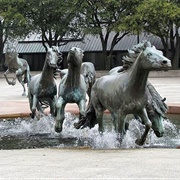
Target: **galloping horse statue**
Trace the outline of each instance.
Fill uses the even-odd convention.
[[[157,50],[150,42],[146,41],[134,46],[129,52],[129,57],[127,57],[127,62],[134,62],[131,67],[124,71],[118,74],[113,75],[109,75],[103,76],[96,80],[92,88],[91,92],[91,96],[89,108],[86,114],[90,115],[92,110],[93,119],[94,122],[98,123],[98,129],[101,134],[104,130],[103,123],[103,113],[107,108],[114,118],[114,122],[117,123],[117,129],[118,137],[121,142],[125,133],[125,119],[126,115],[131,114],[136,114],[141,118],[142,122],[145,126],[145,130],[141,138],[136,140],[137,145],[143,145],[146,139],[148,133],[152,125],[147,114],[146,107],[147,102],[148,98],[147,91],[147,82],[148,76],[150,71],[155,70],[167,70],[171,68],[171,61],[165,57],[163,55],[162,51]],[[81,123],[81,120],[78,122]],[[78,127],[78,124],[75,125]]]
[[[165,113],[167,112],[168,108],[167,104],[165,102],[165,98],[162,98],[158,92],[156,90],[152,84],[148,81],[147,82],[147,96],[148,98],[146,106],[146,110],[149,118],[152,123],[152,128],[157,137],[162,137],[164,133],[164,131],[163,120],[166,118]],[[123,66],[119,66],[114,68],[109,71],[109,74],[117,74],[121,72],[125,71],[135,62],[132,62],[127,65],[126,64],[126,58],[128,57],[123,57],[123,61],[124,65]],[[140,120],[138,116],[134,114],[134,117],[139,120]]]
[[[89,100],[90,98],[92,85],[93,85],[96,79],[96,73],[95,68],[93,63],[89,62],[83,62],[81,65],[81,73],[83,76],[85,80],[86,85],[86,89],[87,95],[89,96]],[[68,73],[68,69],[62,69],[64,70],[60,70],[60,75],[61,79],[62,79],[64,75]]]
[[[6,80],[9,85],[13,85],[13,87],[16,83],[16,78],[17,78],[19,82],[22,86],[23,87],[23,91],[22,96],[26,96],[26,90],[25,86],[26,82],[28,84],[30,80],[31,76],[30,73],[30,69],[28,64],[26,60],[18,57],[18,54],[15,47],[10,44],[8,44],[6,49],[5,56],[5,61],[4,65],[9,68],[5,71],[4,75]],[[10,73],[15,73],[15,75],[12,80],[12,81],[9,80],[7,76]]]
[[[55,127],[55,131],[57,132],[61,132],[64,119],[65,119],[65,114],[64,110],[67,103],[75,103],[78,105],[79,109],[79,116],[80,118],[85,115],[86,103],[86,85],[85,80],[82,74],[81,73],[81,67],[82,61],[84,54],[83,55],[83,50],[77,47],[72,47],[69,52],[67,57],[68,69],[67,73],[65,74],[60,82],[59,87],[58,98],[56,106],[56,113],[55,122],[56,120]]]
[[[84,77],[86,85],[87,93],[89,97],[90,100],[91,94],[91,90],[94,83],[96,79],[96,73],[95,68],[93,63],[89,62],[83,62],[81,66],[81,73]]]
[[[32,77],[28,87],[28,92],[29,104],[31,112],[31,117],[34,118],[36,113],[36,109],[42,113],[44,112],[44,108],[51,106],[50,107],[50,112],[54,117],[55,113],[55,106],[57,98],[57,88],[55,80],[54,73],[58,67],[58,65],[57,65],[62,59],[61,53],[59,52],[58,47],[54,46],[50,47],[52,48],[48,48],[46,55],[46,57],[42,72]]]

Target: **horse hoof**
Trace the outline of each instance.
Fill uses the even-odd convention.
[[[144,143],[145,142],[141,139],[137,139],[135,142],[137,145],[142,146]]]
[[[30,113],[30,116],[33,120],[35,116],[33,113]]]
[[[80,121],[75,123],[74,124],[74,128],[78,129],[83,128],[85,128],[86,127],[85,122],[86,121]]]
[[[81,125],[82,124],[76,123],[74,123],[74,128],[79,129],[80,129]]]
[[[22,96],[26,96],[26,93],[23,93]]]
[[[63,129],[55,126],[55,132],[60,133],[62,130]]]

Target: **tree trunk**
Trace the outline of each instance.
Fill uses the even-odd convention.
[[[178,27],[176,30],[176,42],[175,51],[173,59],[173,69],[178,69],[179,68],[180,54],[180,37],[178,33]]]
[[[4,47],[3,38],[3,34],[1,30],[2,29],[0,26],[0,71],[3,71],[3,51]]]

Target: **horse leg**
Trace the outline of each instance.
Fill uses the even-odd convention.
[[[53,116],[55,116],[55,108],[56,110],[55,106],[56,108],[56,103],[57,99],[55,95],[54,98],[52,100],[51,99],[49,103],[50,107],[50,114]]]
[[[33,96],[29,93],[28,92],[29,105],[31,112],[32,110],[33,100]],[[30,116],[32,115],[31,113]]]
[[[145,130],[142,136],[141,135],[141,139],[137,139],[136,142],[136,144],[141,145],[143,145],[146,140],[146,138],[150,129],[152,125],[151,121],[149,119],[145,108],[138,114],[142,120],[142,122],[143,122],[145,126]]]
[[[6,80],[9,85],[12,85],[12,82],[10,82],[7,76],[7,73],[8,75],[10,71],[8,70],[10,69],[7,69],[4,74]]]
[[[57,132],[61,132],[62,130],[63,120],[64,122],[65,117],[65,113],[64,111],[66,103],[65,102],[61,96],[57,101],[56,106],[56,110],[55,125],[55,131]]]
[[[117,131],[117,114],[115,113],[111,113],[111,117],[114,127],[115,131]]]
[[[118,120],[118,118],[117,113],[111,113],[111,115],[114,127],[116,132],[118,132],[117,124]],[[124,126],[123,129],[124,127],[123,132],[126,133],[126,131],[127,131],[129,126],[129,122],[126,121],[127,120],[127,116],[126,116],[124,121],[126,122],[123,123],[126,123],[122,126]]]
[[[35,117],[36,109],[38,101],[37,97],[35,96],[37,95],[33,95],[31,103],[31,107],[29,108],[31,108],[31,112],[33,113],[30,114],[32,119],[33,118]]]
[[[13,87],[16,83],[16,75],[15,75],[12,80],[11,85],[13,85]]]
[[[19,82],[22,86],[23,87],[23,91],[22,96],[26,96],[26,91],[24,83],[22,80],[22,75],[17,75],[17,78]]]
[[[123,138],[126,132],[125,124],[126,122],[125,123],[126,119],[125,121],[126,116],[127,115],[123,114],[120,110],[117,114],[118,128],[117,126],[118,139],[120,142],[121,144],[123,139]]]
[[[30,71],[28,68],[25,72],[24,81],[26,84],[27,82],[27,87],[29,83],[31,78]]]
[[[85,116],[86,102],[85,100],[81,100],[78,104],[79,110],[79,119],[80,119],[84,116]]]
[[[37,110],[42,114],[44,114],[44,110],[39,102],[37,102]]]
[[[100,134],[103,134],[104,130],[103,123],[103,114],[104,110],[101,104],[97,102],[96,101],[93,105],[95,110],[96,118],[98,125],[98,130]]]

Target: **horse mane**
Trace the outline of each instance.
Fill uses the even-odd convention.
[[[151,47],[151,43],[148,41],[144,41],[136,45],[132,46],[132,47],[129,51],[128,49],[128,54],[127,56],[123,56],[122,59],[124,69],[127,69],[132,66],[133,62],[134,63],[138,56],[141,51],[146,49],[146,47]]]
[[[52,51],[56,52],[58,56],[58,59],[57,66],[54,70],[53,68],[53,75],[54,79],[57,79],[57,77],[59,74],[61,67],[61,63],[63,60],[62,54],[57,46],[52,46],[51,49],[52,47]]]
[[[150,42],[149,41],[145,41],[133,46],[129,51],[128,49],[128,54],[127,56],[123,56],[122,63],[123,61],[123,68],[120,72],[129,68],[130,68],[137,58],[139,54],[141,51],[146,49],[146,47],[150,47],[152,46]],[[151,96],[152,100],[152,105],[154,110],[163,117],[165,117],[164,113],[165,115],[166,111],[167,113],[168,107],[165,102],[166,99],[164,97],[164,100],[152,85],[151,83],[148,83],[147,86]]]

